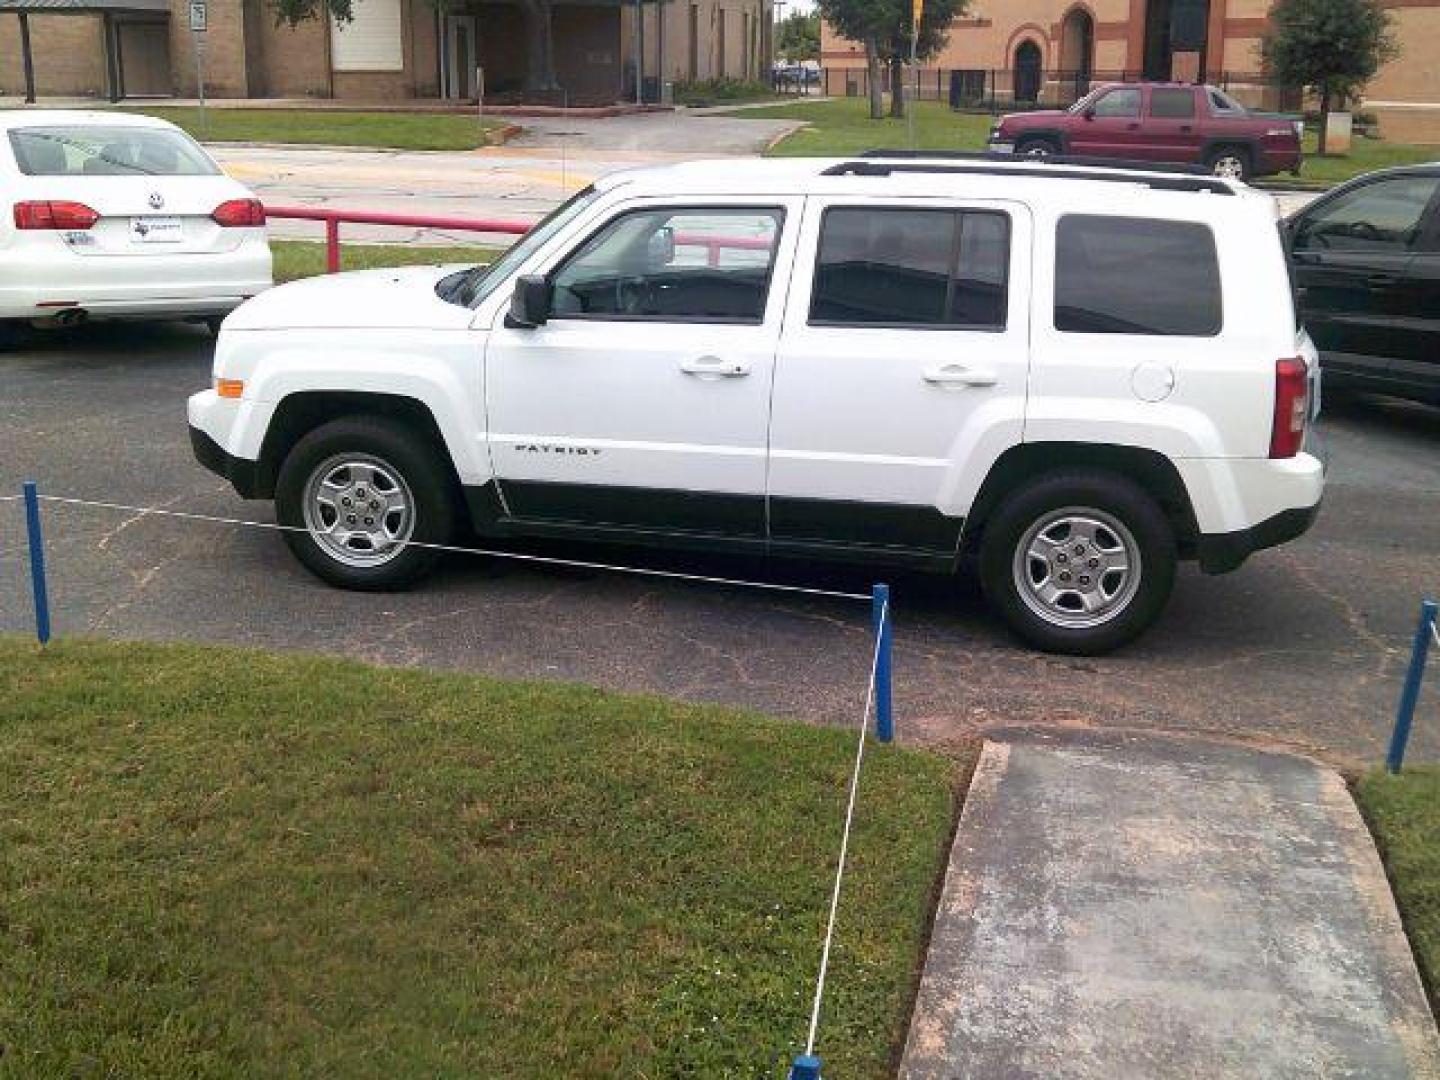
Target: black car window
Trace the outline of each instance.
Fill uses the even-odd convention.
[[[1137,88],[1119,88],[1108,92],[1098,99],[1092,107],[1097,117],[1139,117],[1141,112],[1141,91]]]
[[[1412,249],[1418,240],[1425,211],[1440,185],[1440,176],[1399,176],[1368,183],[1341,194],[1310,212],[1301,212],[1291,245],[1294,251],[1328,251],[1370,253],[1401,252]]]
[[[780,208],[664,208],[627,212],[609,222],[576,250],[553,276],[553,317],[674,322],[721,322],[760,323],[763,319],[776,246],[785,214]]]
[[[1159,118],[1191,119],[1195,116],[1194,92],[1187,88],[1155,88],[1151,90],[1150,115]]]
[[[1058,221],[1056,245],[1054,327],[1063,332],[1179,336],[1214,336],[1222,327],[1222,304],[1216,245],[1210,228],[1198,223],[1108,216],[1066,215]]]
[[[999,212],[942,209],[832,208],[826,212],[822,225],[810,314],[811,324],[836,325],[1003,329],[1006,323],[1009,250],[1009,217]]]

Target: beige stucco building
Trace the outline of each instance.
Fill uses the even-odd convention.
[[[553,39],[553,79],[531,77],[542,65],[530,33],[539,3],[506,2],[437,5],[433,0],[354,0],[354,19],[346,25],[317,19],[293,28],[277,24],[269,0],[208,0],[205,31],[201,36],[206,93],[211,97],[336,98],[363,101],[442,98],[474,100],[482,78],[487,100],[536,99],[555,104],[604,104],[635,98],[637,73],[647,100],[658,99],[663,83],[716,78],[762,78],[769,50],[770,0],[559,0],[549,5]],[[0,95],[17,98],[26,94],[25,37],[29,39],[33,85],[40,96],[90,96],[102,98],[197,95],[195,34],[190,31],[189,0],[0,0]]]
[[[966,16],[953,23],[946,49],[919,74],[921,96],[1068,103],[1094,81],[1136,78],[1202,80],[1225,85],[1238,97],[1254,105],[1295,107],[1299,101],[1270,85],[1263,74],[1260,46],[1272,0],[1005,0],[974,0]],[[1401,53],[1368,86],[1362,108],[1377,115],[1384,135],[1395,140],[1440,142],[1440,0],[1388,0]],[[822,26],[822,56],[828,93],[864,93],[864,57],[859,45],[841,38]]]

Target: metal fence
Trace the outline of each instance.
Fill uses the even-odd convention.
[[[1144,81],[1143,72],[1118,70],[1091,71],[1024,69],[958,69],[937,67],[905,70],[906,87],[920,100],[947,102],[952,109],[995,112],[1068,107],[1100,84]],[[1212,73],[1208,81],[1225,90],[1248,108],[1300,112],[1303,96],[1298,88],[1282,85],[1262,73],[1228,72]],[[820,85],[826,95],[842,97],[863,97],[869,94],[869,72],[863,67],[825,67]],[[889,90],[889,80],[886,76],[883,89]]]

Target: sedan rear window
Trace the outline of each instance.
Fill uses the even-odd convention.
[[[193,141],[179,131],[131,126],[68,126],[28,127],[10,130],[9,137],[17,165],[23,174],[33,176],[206,176],[219,174],[219,168]]]
[[[1214,336],[1220,332],[1222,321],[1220,277],[1214,235],[1205,224],[1190,222],[1094,215],[1066,215],[1058,221],[1056,243],[1054,327],[1062,332],[1178,336]]]

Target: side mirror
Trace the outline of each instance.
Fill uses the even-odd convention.
[[[551,311],[553,290],[550,282],[543,275],[522,275],[517,280],[506,322],[510,328],[532,329],[545,324]]]

